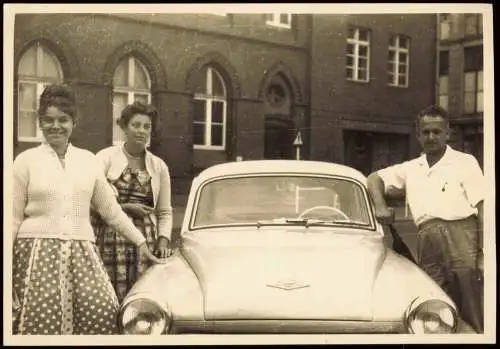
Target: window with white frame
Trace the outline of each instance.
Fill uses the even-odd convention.
[[[347,37],[346,58],[346,76],[348,80],[364,82],[369,82],[370,66],[370,33],[368,29],[354,28],[349,28]]]
[[[450,14],[439,14],[438,16],[439,30],[439,38],[443,40],[448,39],[450,35],[451,29],[451,25],[452,23]]]
[[[203,149],[224,150],[226,145],[226,128],[227,106],[227,96],[226,87],[223,79],[219,73],[213,67],[206,67],[197,82],[193,102],[193,143],[195,149]]]
[[[38,142],[42,140],[43,136],[38,124],[37,117],[37,111],[39,102],[39,98],[45,87],[50,84],[58,84],[63,82],[63,72],[59,61],[53,53],[44,46],[37,42],[26,51],[20,60],[18,67],[18,120],[17,135],[19,141],[32,142]]]
[[[410,42],[409,38],[399,35],[395,35],[390,38],[389,47],[388,74],[388,82],[390,86],[408,87],[409,81],[410,48]]]
[[[464,21],[465,29],[464,27],[465,35],[468,35],[466,36],[472,35],[470,36],[478,35],[482,34],[483,30],[482,25],[482,15],[480,14],[476,14],[470,13],[468,14],[464,14]]]
[[[445,50],[441,50],[443,51],[439,51],[438,64],[439,64],[438,69],[438,104],[442,109],[448,110],[449,98],[449,51]]]
[[[483,112],[483,48],[482,44],[477,46],[465,47],[464,50],[464,93],[463,112],[466,114],[470,114]]]
[[[278,27],[287,28],[291,28],[292,24],[292,14],[288,13],[273,13],[271,14],[266,14],[266,24]]]
[[[113,78],[113,145],[122,144],[125,140],[125,136],[122,130],[116,121],[120,118],[121,113],[126,106],[138,100],[150,104],[151,102],[151,80],[147,70],[143,64],[138,59],[133,56],[128,56],[121,61],[115,70]]]

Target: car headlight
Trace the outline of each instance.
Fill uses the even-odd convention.
[[[428,300],[414,306],[410,306],[406,316],[406,327],[409,332],[415,334],[434,334],[455,333],[457,329],[458,321],[456,310],[452,306],[445,302],[440,300],[435,299],[433,300]]]
[[[141,298],[130,301],[132,302],[125,305],[120,314],[120,323],[123,334],[141,334],[150,335],[161,334],[168,330],[171,322],[171,318],[161,306],[151,300]]]

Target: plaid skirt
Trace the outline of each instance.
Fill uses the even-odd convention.
[[[420,267],[430,275],[452,299],[456,304],[463,319],[477,330],[478,334],[483,332],[483,292],[482,275],[478,275],[477,269],[478,233],[478,227],[475,215],[465,219],[453,221],[434,219],[419,226],[419,232],[417,238],[417,256]]]
[[[109,278],[105,270],[94,243],[90,241],[70,240],[64,240],[48,238],[17,238],[14,244],[13,269],[13,290],[16,307],[13,316],[13,334],[33,335],[44,334],[48,335],[63,334],[118,334],[118,328],[117,317],[119,304]]]
[[[94,227],[98,245],[104,265],[110,278],[120,304],[134,284],[138,279],[152,264],[146,257],[140,255],[136,246],[128,241],[123,236],[101,221],[100,223],[94,221]],[[156,238],[156,234],[155,225],[149,217],[143,218],[133,218],[134,225],[145,235],[147,246],[151,251],[155,248]]]

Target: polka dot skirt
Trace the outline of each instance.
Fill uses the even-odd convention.
[[[94,244],[89,241],[23,238],[16,240],[14,247],[13,273],[14,281],[14,291],[20,302],[20,306],[14,315],[14,334],[118,334],[117,319],[119,303],[110,281]]]

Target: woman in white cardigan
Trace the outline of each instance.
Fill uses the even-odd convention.
[[[153,124],[157,122],[157,111],[152,105],[136,102],[125,107],[118,122],[126,137],[124,144],[105,148],[96,154],[102,164],[105,175],[109,182],[115,190],[119,203],[146,239],[148,245],[153,248],[157,257],[165,258],[170,256],[172,252],[170,243],[172,223],[171,188],[169,170],[164,161],[150,152],[146,147],[149,141]],[[110,276],[119,300],[122,301],[126,294],[144,271],[150,266],[150,262],[138,254],[136,247],[128,242],[115,232],[114,228],[96,219],[94,225],[104,263]]]
[[[86,150],[75,147],[68,140],[77,123],[75,98],[71,90],[63,85],[49,85],[41,94],[38,113],[39,121],[45,140],[42,145],[25,151],[17,156],[13,165],[13,276],[14,316],[13,333],[19,334],[118,334],[117,317],[119,303],[96,247],[89,214],[91,204],[106,222],[138,248],[140,254],[152,262],[161,262],[149,250],[144,237],[118,205],[95,155]]]

